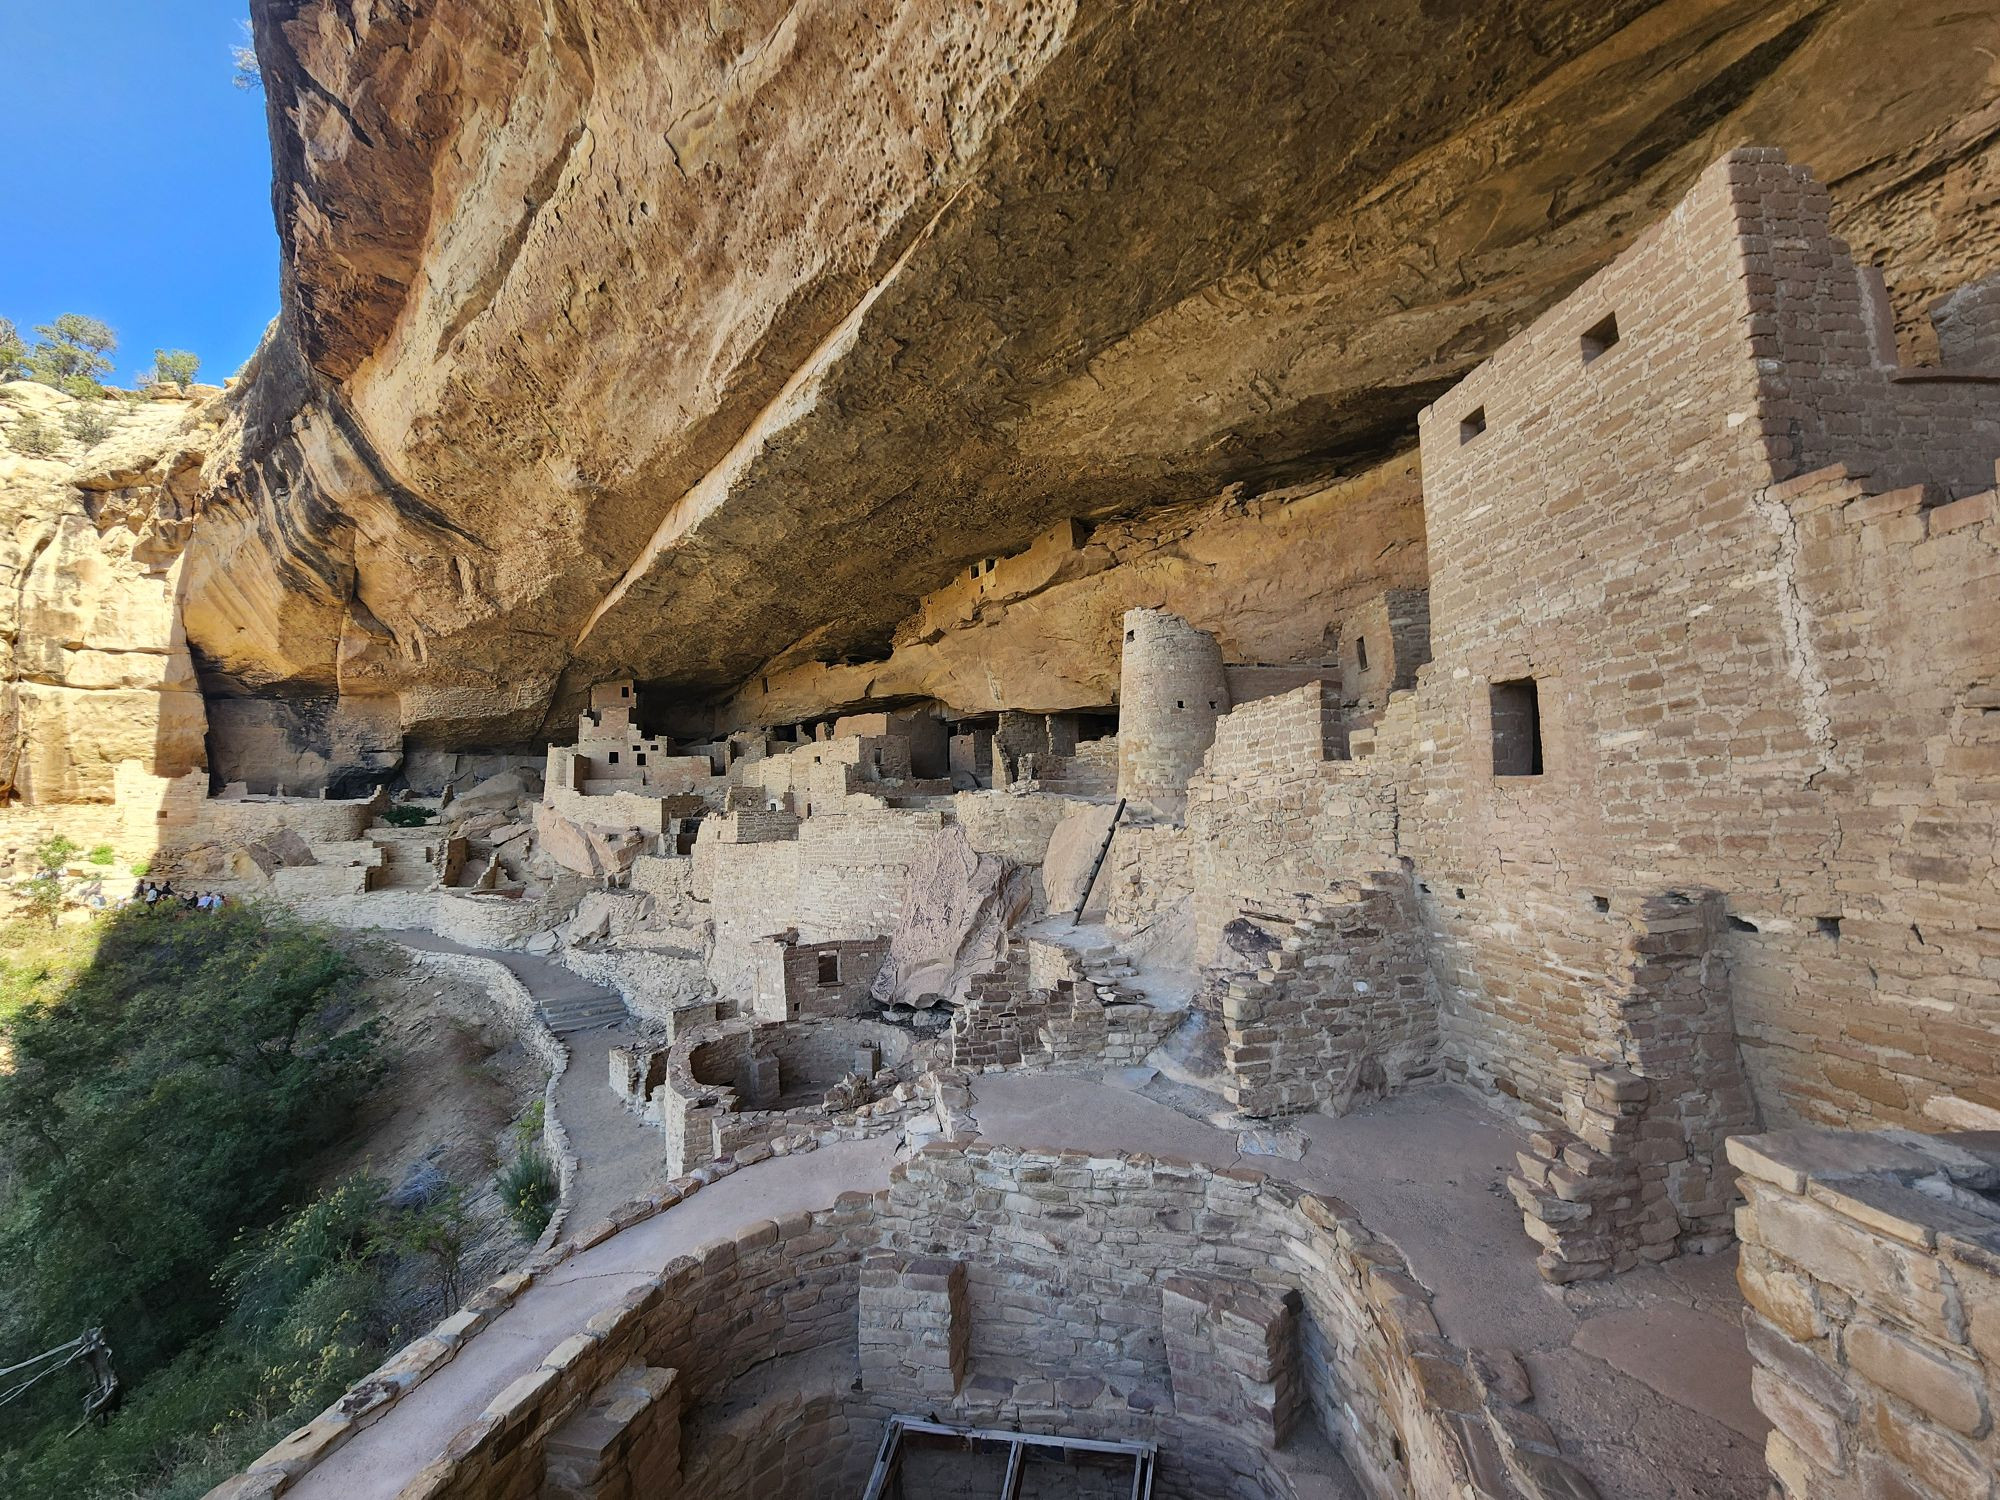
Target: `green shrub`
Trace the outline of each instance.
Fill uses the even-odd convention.
[[[114,425],[97,402],[85,402],[67,411],[63,418],[63,425],[70,436],[83,444],[86,448],[94,446],[110,436]]]
[[[150,873],[150,859],[140,859],[132,863],[129,868],[134,877],[144,877]]]
[[[61,434],[38,415],[30,413],[22,416],[8,428],[8,442],[17,452],[34,457],[48,457],[59,451],[63,441]]]
[[[403,1253],[429,1262],[446,1315],[457,1310],[462,1300],[464,1258],[472,1240],[473,1226],[462,1188],[454,1185],[445,1190],[436,1200],[424,1206],[395,1215],[386,1223],[384,1241]]]
[[[383,814],[383,820],[391,826],[402,828],[426,826],[437,818],[436,810],[410,804],[397,804],[389,807]]]
[[[540,1143],[545,1130],[546,1108],[545,1098],[537,1096],[523,1113],[522,1117],[513,1124],[513,1131],[518,1149],[526,1150]]]
[[[155,1500],[196,1500],[372,1369],[397,1339],[388,1285],[389,1264],[373,1233],[353,1234],[355,1203],[370,1198],[378,1185],[350,1178],[242,1246],[231,1262],[260,1301],[237,1306],[225,1326],[193,1342],[168,1365],[129,1386],[126,1403],[110,1423],[72,1433],[75,1388],[53,1379],[10,1414],[29,1418],[0,1435],[0,1494],[126,1497],[140,1491]]]
[[[91,864],[99,866],[109,866],[115,864],[117,855],[112,845],[106,843],[91,847],[86,857]]]
[[[368,1372],[397,1341],[398,1217],[380,1208],[381,1183],[351,1176],[290,1212],[278,1211],[310,1172],[315,1153],[344,1130],[377,1069],[372,1026],[339,1029],[352,969],[314,929],[249,905],[191,920],[177,909],[136,907],[54,932],[17,924],[0,931],[0,1019],[15,1058],[0,1084],[0,1348],[30,1352],[57,1346],[87,1326],[104,1327],[127,1397],[107,1424],[76,1429],[83,1382],[74,1370],[46,1380],[8,1407],[0,1424],[0,1494],[195,1500]],[[37,857],[65,861],[69,856],[50,840]]]
[[[94,959],[102,929],[97,923],[54,929],[30,921],[15,921],[0,927],[0,1022],[30,1004],[54,1002]]]
[[[497,1176],[496,1185],[521,1238],[532,1241],[538,1238],[551,1220],[560,1200],[560,1180],[556,1166],[539,1147],[523,1150],[515,1161]]]
[[[235,1325],[247,1331],[269,1331],[285,1320],[291,1308],[328,1270],[343,1262],[365,1258],[379,1237],[379,1205],[383,1195],[383,1183],[362,1173],[347,1177],[263,1233],[241,1235],[218,1271],[228,1286]]]
[[[102,920],[94,957],[52,997],[37,996],[6,1023],[15,1067],[0,1077],[0,1155],[13,1175],[0,1220],[0,1347],[50,1348],[85,1327],[103,1325],[128,1380],[158,1367],[218,1323],[224,1299],[209,1275],[244,1226],[262,1223],[298,1188],[313,1152],[337,1137],[379,1069],[372,1025],[336,1031],[353,971],[346,958],[317,933],[293,920],[236,904],[191,922],[174,908],[134,906]]]

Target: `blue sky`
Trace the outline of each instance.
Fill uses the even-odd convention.
[[[120,334],[113,380],[124,385],[151,365],[155,347],[191,349],[203,358],[201,379],[219,381],[247,360],[278,304],[278,252],[269,199],[270,165],[262,93],[233,88],[230,48],[239,40],[246,0],[0,0],[0,104],[7,126],[0,154],[0,312],[23,331],[69,311],[101,318]]]

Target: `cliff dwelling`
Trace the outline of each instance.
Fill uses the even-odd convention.
[[[1410,1500],[1993,1500],[2000,1455],[2000,45],[1995,16],[1895,4],[1160,8],[560,4],[504,18],[461,3],[251,5],[276,170],[283,312],[227,389],[172,395],[127,451],[0,459],[0,502],[12,506],[3,842],[21,874],[54,834],[115,852],[117,870],[372,940],[479,994],[546,1080],[520,1138],[552,1172],[548,1218],[352,1383],[231,1464],[208,1500],[1075,1496]]]

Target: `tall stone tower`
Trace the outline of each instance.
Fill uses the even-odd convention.
[[[1231,707],[1220,649],[1214,637],[1166,611],[1138,607],[1125,614],[1119,709],[1119,793],[1134,806],[1178,819],[1185,814],[1187,783],[1214,739],[1216,720]]]

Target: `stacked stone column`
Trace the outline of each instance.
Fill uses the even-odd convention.
[[[541,1500],[632,1500],[677,1494],[681,1474],[680,1451],[681,1392],[675,1371],[634,1364],[623,1368],[600,1388],[586,1408],[551,1433],[546,1443],[547,1465]]]
[[[1547,1279],[1560,1283],[1609,1274],[1680,1253],[1713,1251],[1728,1243],[1735,1182],[1723,1152],[1729,1136],[1756,1127],[1755,1113],[1737,1052],[1725,964],[1716,943],[1723,902],[1713,893],[1663,892],[1638,902],[1621,966],[1604,993],[1600,1019],[1605,1056],[1564,1058],[1563,1125],[1536,1132],[1508,1182],[1529,1233],[1543,1248],[1537,1265]]]
[[[965,1379],[970,1335],[965,1264],[958,1260],[880,1252],[867,1258],[861,1266],[858,1311],[859,1351],[864,1387],[872,1394],[888,1400],[945,1401],[956,1395]]]
[[[1288,1439],[1302,1409],[1298,1332],[1299,1293],[1206,1277],[1173,1276],[1162,1284],[1162,1319],[1176,1407],[1182,1415],[1235,1428],[1266,1447],[1276,1449]]]

